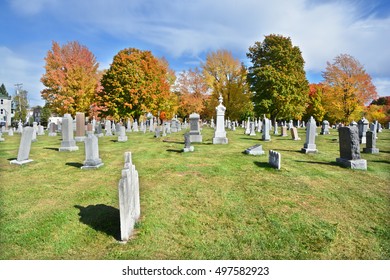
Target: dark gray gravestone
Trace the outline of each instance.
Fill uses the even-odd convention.
[[[361,159],[360,155],[359,132],[358,128],[353,126],[354,127],[339,127],[338,131],[339,133],[339,138],[340,158],[337,158],[336,161],[343,166],[353,169],[357,169],[366,170],[367,168],[367,160]]]
[[[367,131],[366,134],[366,148],[363,148],[363,152],[365,153],[378,154],[380,149],[376,148],[376,133],[375,133],[371,131]]]

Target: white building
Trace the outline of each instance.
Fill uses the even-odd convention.
[[[7,124],[7,126],[10,126],[11,124],[11,118],[13,118],[14,114],[14,110],[12,104],[12,99],[11,97],[6,95],[0,94],[0,126]]]

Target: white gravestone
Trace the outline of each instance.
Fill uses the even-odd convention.
[[[65,114],[63,118],[62,119],[62,137],[61,146],[58,151],[76,151],[79,149],[73,137],[73,122],[72,118],[70,114]]]
[[[226,133],[224,125],[224,118],[226,109],[227,108],[222,105],[223,99],[221,95],[219,97],[219,104],[216,108],[216,128],[214,133],[213,144],[228,144],[228,138],[226,137]]]
[[[29,160],[29,155],[31,147],[32,138],[34,130],[32,127],[25,127],[23,130],[20,142],[17,159],[15,160],[10,161],[10,164],[22,165],[34,161],[30,159]]]
[[[305,141],[304,146],[301,150],[302,152],[307,153],[317,153],[318,149],[317,151],[315,142],[316,132],[316,124],[315,120],[311,115],[311,117],[307,124],[306,135],[306,143]]]
[[[80,168],[83,169],[96,169],[104,165],[104,164],[100,158],[99,159],[99,155],[98,138],[92,133],[88,133],[88,134],[84,141],[85,145],[85,158],[84,165]]]

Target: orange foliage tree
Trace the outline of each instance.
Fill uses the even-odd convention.
[[[102,109],[100,114],[105,117],[110,117],[116,120],[132,117],[138,118],[142,115],[149,112],[156,116],[159,111],[163,111],[169,116],[177,107],[175,96],[170,90],[170,86],[167,66],[158,59],[154,57],[150,51],[144,51],[133,48],[128,48],[120,51],[114,57],[113,62],[110,67],[104,74],[101,82],[103,89],[99,94],[99,105]]]
[[[309,120],[311,116],[313,116],[315,120],[320,122],[324,119],[325,113],[325,109],[323,103],[324,88],[323,84],[319,83],[320,84],[316,84],[312,83],[314,84],[309,84],[309,96],[308,98],[306,111],[303,117],[303,120]]]
[[[335,58],[333,64],[327,63],[326,71],[323,73],[324,81],[326,88],[324,96],[324,103],[327,113],[334,121],[338,121],[348,123],[354,119],[358,118],[357,113],[364,108],[364,104],[376,98],[377,94],[375,86],[372,84],[371,77],[364,69],[360,62],[350,55],[342,54]]]
[[[225,117],[233,120],[237,119],[238,120],[245,118],[249,115],[253,114],[253,106],[251,100],[252,95],[247,80],[247,70],[241,62],[233,57],[232,53],[226,50],[218,50],[218,51],[208,53],[205,62],[202,66],[204,75],[207,83],[212,90],[212,95],[209,104],[209,110],[215,112],[215,108],[218,104],[219,95],[222,95],[223,99],[223,103],[226,108],[226,112]]]
[[[183,118],[194,112],[200,113],[201,117],[205,117],[203,114],[205,97],[208,91],[208,87],[206,83],[202,74],[198,68],[193,69],[195,70],[190,69],[186,71],[181,72],[176,81],[175,91],[178,97],[179,101],[178,115]]]
[[[98,64],[94,55],[85,47],[74,41],[61,46],[56,42],[52,42],[52,49],[48,51],[47,55],[45,58],[46,63],[45,67],[46,71],[41,78],[41,81],[46,88],[41,91],[41,95],[50,109],[55,113],[60,114],[69,113],[73,115],[77,112],[89,113],[90,107],[95,99],[99,84]]]

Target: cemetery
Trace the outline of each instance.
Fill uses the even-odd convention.
[[[308,120],[306,127],[294,127],[294,133],[303,139],[282,136],[287,127],[279,124],[279,131],[271,136],[267,133],[273,129],[266,118],[261,125],[266,128],[266,134],[246,135],[246,126],[233,129],[226,127],[217,110],[214,127],[192,123],[186,127],[178,120],[172,123],[168,133],[155,138],[155,132],[142,123],[133,123],[131,132],[108,121],[103,131],[99,122],[95,132],[85,131],[76,135],[79,141],[74,141],[69,116],[64,117],[61,133],[56,133],[52,125],[33,142],[32,129],[22,128],[27,133],[1,134],[4,141],[0,142],[1,210],[1,259],[390,259],[389,197],[390,129],[384,129],[374,137],[367,132],[367,146],[360,141],[358,128],[343,128],[343,137],[350,137],[346,144],[339,139],[339,131],[330,127],[328,133],[319,133],[322,127]],[[364,170],[342,167],[341,162],[364,161]],[[79,137],[86,137],[82,143]]]

